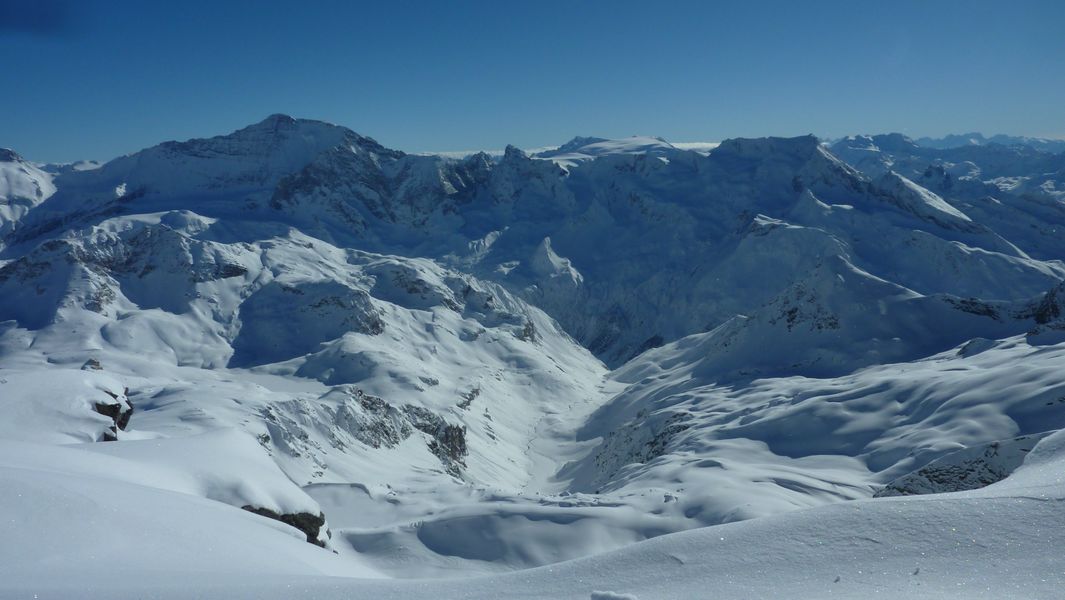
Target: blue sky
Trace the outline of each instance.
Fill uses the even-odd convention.
[[[831,137],[852,133],[899,131],[915,136],[974,131],[1065,138],[1065,1],[958,2],[946,1],[631,2],[623,1],[360,2],[290,1],[233,2],[0,0],[0,146],[10,146],[32,160],[106,159],[166,140],[223,134],[277,112],[339,123],[403,151],[494,149],[509,143],[524,147],[558,144],[575,135],[659,135],[675,141],[712,141],[739,136],[816,134]]]

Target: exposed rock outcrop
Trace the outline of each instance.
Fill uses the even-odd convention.
[[[456,477],[461,477],[463,468],[465,468],[465,457],[469,454],[466,439],[466,427],[448,423],[441,417],[425,408],[411,405],[405,405],[403,410],[413,426],[420,431],[431,436],[428,445],[429,450],[441,460],[445,467],[446,472]]]
[[[106,390],[103,391],[115,401],[111,402],[96,402],[92,405],[94,411],[111,419],[113,424],[104,432],[100,441],[118,441],[118,430],[126,430],[135,408],[128,399],[128,389],[125,389],[121,396]]]
[[[946,455],[913,472],[893,480],[876,493],[874,497],[883,497],[951,492],[981,488],[1004,479],[1022,464],[1026,455],[1048,432],[992,442],[959,450]]]
[[[323,513],[316,515],[306,512],[281,514],[269,509],[245,504],[242,509],[258,515],[276,520],[296,528],[305,534],[307,542],[323,548],[325,547],[325,542],[320,539],[321,528],[325,525],[325,517]]]

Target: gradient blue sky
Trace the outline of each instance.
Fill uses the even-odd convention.
[[[277,112],[339,123],[406,152],[556,145],[575,135],[659,135],[675,141],[712,141],[738,136],[814,134],[833,137],[851,133],[899,131],[915,136],[974,131],[1065,138],[1065,0],[992,2],[974,1],[647,2],[641,1],[340,2],[292,1],[226,2],[0,0],[0,146],[10,146],[32,160],[108,159],[164,140],[223,134]]]

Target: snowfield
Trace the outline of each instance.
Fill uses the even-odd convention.
[[[336,125],[277,115],[226,136],[159,145],[100,165],[36,165],[5,149],[0,156],[0,411],[0,597],[204,598],[825,598],[830,597],[1055,598],[1065,584],[1065,481],[1065,184],[1065,155],[1036,140],[998,137],[957,146],[890,135],[849,137],[829,145],[810,137],[725,140],[720,144],[671,144],[658,138],[577,138],[553,150],[453,156],[404,154]]]
[[[159,521],[154,512],[128,515],[129,523],[144,526],[132,542],[120,527],[85,532],[82,527],[68,529],[58,549],[75,567],[38,562],[12,569],[25,555],[4,556],[5,594],[56,597],[188,597],[190,583],[179,576],[192,574],[197,595],[232,598],[629,598],[652,599],[704,597],[709,589],[715,598],[785,597],[792,598],[856,597],[873,594],[888,597],[955,598],[1055,598],[1065,575],[1059,551],[1065,536],[1059,521],[1065,493],[1061,434],[1046,439],[1012,478],[975,492],[856,501],[669,535],[612,552],[545,567],[495,576],[423,581],[311,576],[330,563],[328,552],[309,560],[313,547],[249,526],[253,517],[208,506],[193,498],[145,497],[147,489],[112,487],[110,500],[149,501],[169,516],[199,519],[196,524],[215,524],[209,555],[204,555],[200,540],[176,532]],[[63,482],[43,473],[4,483],[5,505],[39,515],[48,528],[86,523],[70,516],[110,487],[97,480]],[[121,550],[128,581],[118,580],[110,568],[115,556],[92,560],[102,538]],[[12,504],[9,496],[25,493],[32,506]],[[243,550],[231,542],[236,534]],[[32,549],[47,545],[36,540]]]

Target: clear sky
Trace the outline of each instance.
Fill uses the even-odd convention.
[[[400,1],[114,1],[0,0],[0,144],[38,161],[106,159],[166,140],[223,134],[277,112],[339,123],[403,151],[494,149],[509,143],[524,147],[559,144],[577,134],[610,137],[657,135],[676,141],[712,141],[739,136],[818,134],[822,136],[900,131],[915,137],[968,131],[1065,138],[1065,0],[955,1],[848,0],[728,1]]]

